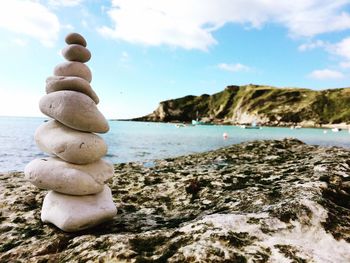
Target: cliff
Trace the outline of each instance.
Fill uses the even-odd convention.
[[[328,148],[306,145],[299,141],[290,139],[281,141],[262,141],[248,142],[209,152],[155,161],[152,167],[135,162],[115,165],[115,175],[109,183],[119,214],[111,221],[91,229],[75,233],[65,233],[53,226],[40,222],[40,210],[45,193],[24,180],[23,173],[0,174],[0,262],[194,262],[350,262],[350,171],[349,150],[334,147]]]
[[[350,88],[332,89],[318,91],[309,89],[289,88],[277,88],[269,86],[249,85],[244,86],[228,86],[221,92],[212,95],[190,96],[160,102],[159,107],[152,113],[143,117],[133,119],[139,121],[180,122],[190,122],[198,117],[200,119],[216,123],[249,124],[254,121],[262,125],[278,125],[305,124],[311,126],[317,126],[321,124],[327,124],[346,123],[350,122]]]

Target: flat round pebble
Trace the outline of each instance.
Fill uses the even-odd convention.
[[[86,47],[87,45],[87,43],[83,36],[78,33],[71,33],[66,36],[65,41],[68,44],[76,44]]]

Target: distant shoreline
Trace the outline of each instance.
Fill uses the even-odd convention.
[[[330,123],[326,124],[319,124],[319,125],[308,123],[284,123],[278,124],[264,123],[260,124],[258,123],[259,126],[266,127],[286,127],[286,128],[299,126],[302,128],[310,128],[325,129],[329,129],[336,128],[344,130],[350,129],[350,124],[344,123],[340,123],[334,124]],[[192,125],[191,122],[169,121],[159,121],[147,120],[138,118],[136,119],[109,119],[109,121],[122,121],[129,122],[127,121],[134,122],[141,122],[158,123],[162,123],[181,124]],[[233,123],[221,121],[212,121],[214,122],[209,122],[206,124],[201,124],[204,125],[220,125],[235,126],[250,125],[250,123]]]
[[[308,128],[329,129],[336,128],[344,130],[350,129],[350,123],[338,123],[334,124],[330,123],[326,124],[320,124],[318,125],[310,123],[282,123],[278,124],[264,123],[256,123],[259,125],[265,127],[284,127],[288,128],[294,126],[299,126],[302,128]],[[138,122],[161,123],[182,124],[191,125],[191,122],[171,121],[157,121],[144,119],[140,118],[124,119],[111,118],[107,121]],[[216,120],[208,123],[208,125],[222,125],[233,126],[250,125],[250,123],[233,123],[221,120]],[[37,119],[45,121],[50,119],[49,117],[43,116],[0,116],[0,118],[7,118],[22,119],[26,118]]]
[[[160,121],[169,121],[190,122],[195,119],[204,122],[219,124],[248,125],[252,123],[263,126],[278,127],[289,127],[294,126],[309,127],[340,128],[345,129],[350,127],[350,110],[349,106],[350,96],[350,88],[334,89],[330,89],[318,91],[308,89],[290,88],[280,88],[269,86],[249,84],[249,85],[238,86],[234,85],[228,86],[222,91],[211,95],[205,94],[198,96],[189,95],[180,98],[172,99],[160,102],[157,108],[150,114],[133,119],[133,120]]]

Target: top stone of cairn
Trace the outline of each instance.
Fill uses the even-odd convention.
[[[68,44],[75,44],[80,45],[86,47],[87,45],[87,43],[83,36],[77,33],[71,33],[66,36],[65,41]]]

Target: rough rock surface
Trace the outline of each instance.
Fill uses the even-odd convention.
[[[55,155],[68,162],[78,164],[85,164],[95,162],[104,156],[107,152],[107,146],[103,139],[96,134],[78,131],[65,126],[55,120],[51,120],[42,124],[37,129],[34,136],[37,146],[46,153]]]
[[[66,90],[64,91],[59,91],[47,94],[40,99],[39,105],[41,112],[52,118],[73,129],[89,132],[106,133],[109,129],[109,125],[106,119],[98,109],[94,101],[89,97],[79,92]]]
[[[281,141],[260,141],[244,143],[206,153],[156,161],[152,163],[129,163],[115,165],[115,175],[111,184],[113,198],[118,208],[118,215],[110,222],[95,228],[77,233],[67,234],[50,225],[42,224],[40,220],[40,207],[45,193],[24,181],[22,173],[2,174],[0,184],[0,262],[174,262],[350,262],[350,151],[340,148],[325,148],[307,145],[292,139]]]
[[[25,168],[25,178],[36,186],[42,189],[52,190],[69,195],[84,195],[95,194],[101,192],[107,180],[113,176],[113,166],[109,163],[103,160],[102,159],[92,163],[83,165],[79,165],[68,163],[58,158],[51,158],[46,158],[36,159],[30,162]]]

